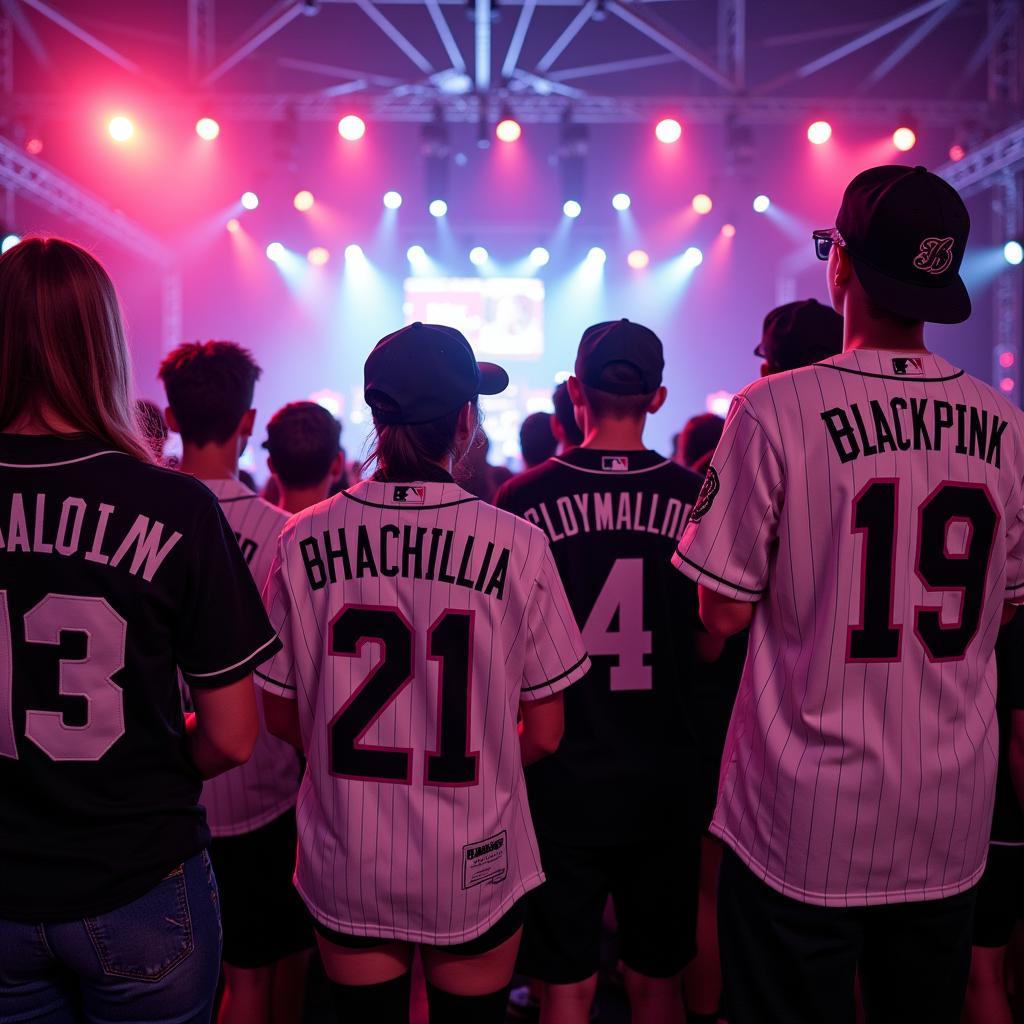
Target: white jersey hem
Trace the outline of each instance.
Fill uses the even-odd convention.
[[[456,945],[474,940],[489,931],[510,910],[513,905],[547,879],[543,872],[538,872],[522,880],[484,921],[462,932],[450,933],[427,932],[379,927],[371,924],[351,922],[332,917],[317,908],[312,899],[304,890],[296,874],[294,885],[313,917],[323,926],[344,935],[438,946]]]
[[[206,807],[207,822],[213,838],[228,838],[243,835],[254,831],[273,821],[296,807],[299,786],[296,785],[295,794],[286,801],[266,811],[261,812],[258,816],[248,819],[244,822],[225,826],[215,825],[210,819],[210,811]]]
[[[965,880],[943,886],[896,891],[848,894],[836,894],[809,892],[791,884],[773,874],[755,857],[751,854],[727,828],[713,821],[708,831],[725,842],[732,850],[759,879],[783,896],[803,903],[832,908],[842,908],[886,905],[937,900],[954,896],[967,890],[976,885],[985,869],[985,862]]]

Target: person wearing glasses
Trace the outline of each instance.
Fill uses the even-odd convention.
[[[853,1022],[858,973],[869,1021],[959,1022],[968,977],[976,887],[985,867],[997,767],[994,647],[1001,620],[1024,596],[1024,416],[1005,397],[927,349],[924,322],[961,323],[971,314],[970,298],[959,274],[969,231],[969,214],[954,188],[922,167],[883,166],[860,173],[846,189],[835,227],[814,233],[834,308],[845,317],[843,353],[812,366],[763,378],[737,394],[701,493],[674,560],[698,584],[702,622],[719,638],[750,628],[750,644],[726,743],[712,832],[726,843],[719,890],[720,939],[730,1022]]]

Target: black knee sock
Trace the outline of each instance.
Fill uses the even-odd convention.
[[[509,985],[498,991],[478,996],[461,996],[444,991],[427,982],[427,991],[430,1024],[503,1024],[506,1015]]]
[[[351,1024],[365,1022],[376,1024],[409,1024],[410,1014],[411,974],[407,973],[398,978],[382,983],[361,986],[343,985],[334,982],[330,983],[332,999],[338,1024]]]

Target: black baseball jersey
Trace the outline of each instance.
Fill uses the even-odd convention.
[[[208,842],[209,834],[198,799],[202,782],[187,755],[178,679],[178,668],[191,688],[217,688],[239,680],[279,648],[248,568],[213,493],[191,477],[140,462],[88,438],[0,435],[0,836],[0,918],[27,921],[71,920],[102,913],[136,899]]]
[[[997,673],[997,699],[996,710],[999,734],[999,763],[996,785],[996,795],[991,840],[994,845],[1024,845],[1024,813],[1013,785],[1009,767],[1008,751],[1011,738],[1013,711],[1024,710],[1024,613],[1018,609],[1010,622],[1001,629],[996,645]]]
[[[652,451],[614,452],[580,448],[547,462],[504,485],[495,503],[541,527],[547,535],[593,666],[585,679],[565,694],[565,734],[557,753],[526,769],[530,800],[538,832],[581,844],[602,844],[658,834],[682,821],[696,775],[697,753],[688,691],[693,670],[696,587],[675,577],[669,560],[700,488],[700,478]]]

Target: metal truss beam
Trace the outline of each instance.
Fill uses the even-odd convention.
[[[215,0],[187,0],[187,43],[189,80],[195,82],[213,65],[215,49]]]
[[[724,89],[734,91],[734,82],[714,67],[692,44],[673,28],[649,11],[644,11],[634,2],[623,3],[618,0],[608,0],[607,9],[635,29]]]
[[[960,161],[943,165],[936,172],[951,184],[963,195],[969,196],[984,190],[998,183],[1007,171],[1018,172],[1024,170],[1024,120],[1016,124],[973,149]]]
[[[446,20],[438,0],[425,0],[426,6],[453,68],[456,72],[464,73],[466,69],[466,64],[449,25]]]
[[[933,12],[925,19],[888,54],[868,76],[862,84],[860,91],[866,91],[883,79],[893,70],[937,28],[960,4],[962,0],[949,0],[946,4]]]
[[[609,97],[590,95],[574,90],[571,102],[574,120],[594,124],[622,124],[647,122],[667,109],[676,110],[692,124],[724,123],[731,116],[741,116],[745,124],[786,125],[826,108],[834,117],[851,123],[875,125],[905,116],[907,101],[841,97],[790,98],[786,97],[682,96]],[[293,117],[306,122],[332,122],[338,118],[337,104],[318,93],[223,93],[217,95],[217,111],[221,120],[249,123],[273,123]],[[368,115],[389,123],[422,123],[432,120],[439,101],[435,90],[410,84],[385,94],[373,94],[364,101]],[[990,107],[985,101],[951,100],[917,101],[912,108],[920,125],[957,125],[969,119],[983,120]],[[77,116],[62,94],[15,94],[10,103],[16,115],[60,122]],[[571,99],[526,92],[516,95],[516,117],[523,123],[559,123]],[[442,99],[446,121],[478,123],[481,107],[479,97],[468,95]],[[154,101],[153,112],[169,119],[180,118],[182,109],[191,109],[203,101],[203,93],[166,98],[162,107]]]
[[[546,73],[591,18],[597,6],[597,0],[588,0],[538,62],[536,68],[538,72]]]
[[[4,12],[19,36],[39,64],[43,67],[48,69],[52,66],[49,56],[37,33],[18,4],[18,0],[0,0],[0,11]]]
[[[579,78],[584,78],[631,71],[678,62],[678,58],[672,54],[657,54],[651,56],[613,61],[550,72],[548,76],[553,81],[564,82]]]
[[[221,60],[202,80],[201,84],[205,87],[210,86],[280,31],[303,12],[304,5],[303,0],[280,0],[247,31],[234,45],[228,56]]]
[[[988,58],[988,99],[995,104],[1019,105],[1022,97],[1022,20],[1022,6],[1020,0],[989,0],[989,21],[995,34]]]
[[[434,71],[434,67],[422,53],[377,7],[371,0],[354,0],[355,3],[388,38],[398,48],[413,62],[423,74],[428,75]]]
[[[746,71],[746,0],[718,0],[718,69],[729,77],[738,91],[745,87]]]
[[[505,59],[502,69],[502,77],[506,80],[511,78],[515,70],[522,52],[522,48],[536,8],[537,0],[525,0],[521,9]]]
[[[0,137],[0,185],[30,197],[38,202],[157,264],[168,266],[172,263],[172,254],[162,243],[128,218],[50,167],[24,153],[21,148]]]
[[[491,83],[491,0],[475,0],[475,78],[477,91],[482,94],[486,94],[490,91]]]
[[[758,94],[764,94],[788,82],[809,77],[882,38],[919,19],[945,5],[949,0],[925,0],[925,1],[887,20],[840,46],[792,71],[787,72],[759,86],[754,91]]]
[[[140,74],[142,70],[140,66],[104,43],[95,36],[83,29],[70,19],[41,0],[18,0],[24,5],[34,10],[109,60],[131,73]]]

